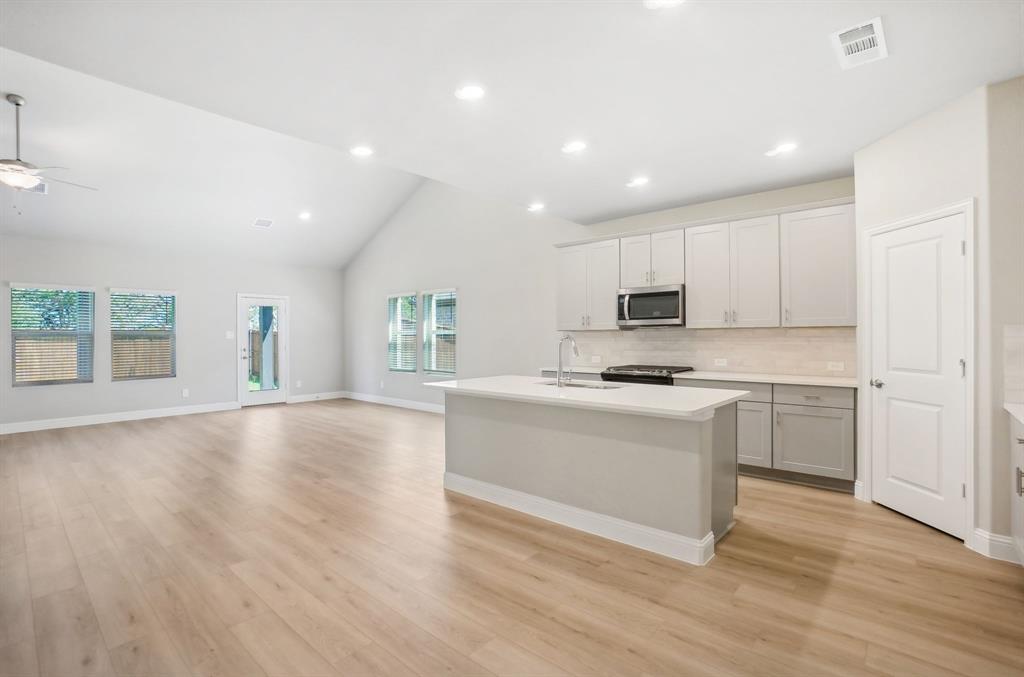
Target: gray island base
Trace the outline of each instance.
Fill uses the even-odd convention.
[[[430,384],[446,390],[445,488],[570,527],[689,563],[703,566],[713,557],[715,543],[731,529],[736,498],[736,403],[746,391],[697,389],[622,383],[608,389],[556,388],[549,380],[535,377],[502,376]]]

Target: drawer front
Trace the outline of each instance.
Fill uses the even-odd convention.
[[[675,385],[679,386],[737,390],[745,390],[750,391],[750,395],[744,397],[744,401],[772,403],[772,385],[763,383],[753,383],[729,381],[723,381],[692,379],[675,379]]]
[[[773,467],[777,469],[848,480],[855,479],[854,465],[855,453],[854,412],[848,409],[774,404]]]
[[[774,385],[774,403],[779,404],[786,404],[854,409],[855,390],[850,388],[790,385]]]
[[[740,401],[737,405],[737,463],[768,468],[772,468],[772,405],[768,403]]]

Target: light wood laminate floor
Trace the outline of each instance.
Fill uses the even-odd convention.
[[[4,675],[215,675],[232,677],[350,675],[1024,675],[1024,569],[975,555],[955,540],[885,509],[842,494],[742,478],[736,526],[707,568],[688,566],[442,491],[443,419],[437,415],[340,400],[21,434],[0,438],[0,672]]]

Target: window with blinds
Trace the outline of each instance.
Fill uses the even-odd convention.
[[[423,357],[424,371],[449,374],[454,374],[456,370],[456,293],[453,289],[444,291],[428,292],[423,293]]]
[[[389,371],[410,372],[415,372],[417,368],[417,298],[416,294],[389,296],[388,301],[388,367]]]
[[[90,291],[11,287],[11,310],[13,385],[18,386],[93,382],[94,335],[94,293]]]
[[[176,298],[174,294],[154,292],[112,291],[110,296],[111,356],[112,381],[174,377],[176,373]]]

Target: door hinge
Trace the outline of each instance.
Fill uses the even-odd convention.
[[[964,256],[966,255],[966,241],[962,239],[961,244],[961,255]]]
[[[964,358],[960,358],[959,360],[959,364],[961,368],[961,376],[964,377],[966,376],[966,362]]]

